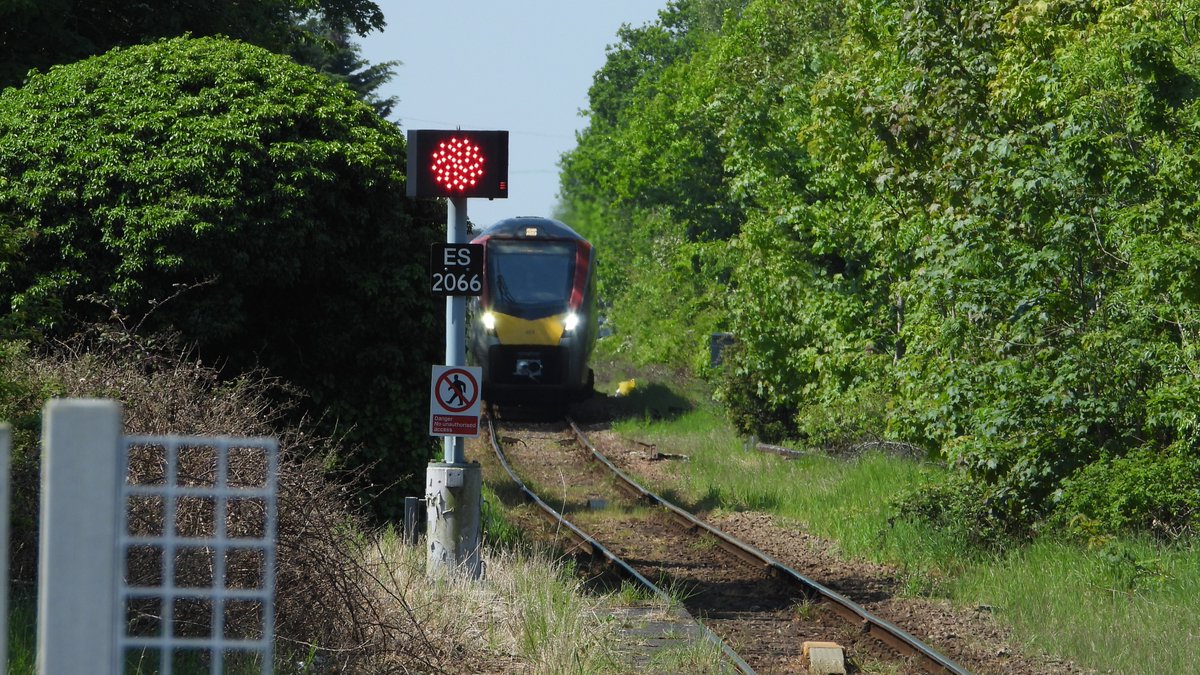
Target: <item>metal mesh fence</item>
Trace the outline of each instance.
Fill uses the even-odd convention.
[[[133,436],[125,438],[118,529],[117,643],[115,672],[140,673],[272,671],[277,507],[278,448],[274,438],[170,437]]]

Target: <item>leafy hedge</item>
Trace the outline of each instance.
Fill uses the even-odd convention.
[[[796,432],[819,444],[877,435],[916,445],[957,465],[1012,533],[1057,510],[1100,520],[1110,529],[1141,528],[1156,520],[1175,532],[1195,525],[1194,490],[1138,486],[1187,484],[1200,451],[1200,231],[1200,111],[1194,1],[905,2],[809,3],[755,0],[728,9],[719,30],[693,19],[715,2],[679,0],[659,20],[684,24],[688,53],[625,85],[634,94],[615,116],[597,117],[563,164],[564,211],[620,253],[604,256],[609,278],[661,279],[689,305],[709,308],[698,327],[667,311],[652,322],[619,310],[613,318],[627,345],[655,344],[654,334],[689,335],[717,328],[733,331],[741,342],[724,395],[736,416],[778,426],[778,410],[790,410]],[[663,233],[664,226],[685,242],[705,245],[709,255],[686,285],[661,272],[679,261],[621,248]],[[630,39],[610,50],[609,63],[641,51],[667,48]],[[633,284],[608,285],[613,310],[635,305]],[[1099,483],[1123,486],[1140,496],[1105,503]],[[706,345],[693,337],[684,353],[699,353]]]
[[[397,513],[405,489],[412,489],[432,449],[422,412],[429,370],[438,348],[438,318],[424,288],[427,245],[437,240],[444,215],[435,204],[404,198],[404,141],[400,130],[379,118],[349,90],[284,57],[228,39],[177,39],[119,50],[54,69],[0,95],[0,300],[9,309],[2,327],[12,335],[64,335],[92,321],[115,316],[146,333],[170,328],[195,345],[199,358],[232,374],[262,367],[305,390],[308,415],[322,418],[325,430],[346,435],[362,448],[349,464],[370,465],[377,490],[387,487],[376,506],[383,515]]]

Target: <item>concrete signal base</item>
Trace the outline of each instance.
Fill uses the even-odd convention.
[[[427,515],[427,540],[429,547],[427,562],[427,576],[439,576],[450,573],[472,579],[482,578],[481,544],[481,491],[482,473],[479,463],[434,463],[428,464],[425,495]]]

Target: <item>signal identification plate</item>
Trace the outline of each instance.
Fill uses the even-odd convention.
[[[464,296],[478,296],[482,293],[484,244],[462,244],[436,243],[431,246],[430,267],[431,294],[437,297]]]

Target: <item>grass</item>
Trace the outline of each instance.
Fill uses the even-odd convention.
[[[615,595],[596,595],[583,590],[584,581],[577,578],[571,565],[544,551],[538,551],[525,544],[484,548],[485,579],[475,582],[451,576],[429,581],[424,575],[425,547],[405,547],[396,537],[386,537],[378,544],[378,562],[390,569],[391,587],[381,591],[404,599],[402,605],[414,612],[427,637],[444,642],[443,649],[464,654],[461,666],[496,672],[498,663],[511,660],[510,672],[551,673],[619,672],[622,668],[614,637],[616,627],[607,620],[609,608],[617,602]]]
[[[61,353],[0,359],[1,379],[14,384],[22,397],[2,400],[14,420],[35,420],[17,435],[29,452],[13,453],[31,460],[14,471],[13,514],[36,514],[37,472],[34,430],[45,394],[91,398],[121,392],[127,423],[139,429],[194,433],[236,432],[240,435],[279,435],[295,453],[281,467],[275,668],[277,672],[630,672],[612,611],[637,595],[628,591],[606,594],[592,590],[603,585],[576,574],[571,560],[535,548],[504,517],[500,496],[487,490],[485,576],[481,582],[426,578],[424,547],[406,547],[394,531],[371,531],[354,513],[353,498],[341,483],[327,480],[329,466],[322,459],[338,456],[343,449],[333,439],[317,438],[303,428],[283,427],[289,408],[275,406],[286,397],[279,384],[262,375],[223,385],[216,373],[186,359],[187,350],[169,345],[160,352],[124,334],[121,339],[93,344],[91,339],[62,344]],[[9,614],[10,673],[35,673],[36,587],[32,584],[37,519],[14,519],[14,550],[30,554],[18,557]],[[127,672],[151,672],[157,668],[156,652],[127,654]],[[181,672],[206,672],[203,655],[192,653],[173,661]],[[244,672],[253,665],[249,656],[227,672]]]
[[[707,404],[675,405],[676,415],[657,415],[653,387],[647,387],[648,395],[625,404],[630,416],[615,427],[626,438],[657,444],[660,451],[687,454],[692,458],[668,481],[652,488],[687,508],[764,511],[833,542],[842,555],[888,564],[899,570],[906,594],[942,596],[964,607],[988,607],[1022,644],[1102,671],[1128,673],[1191,672],[1200,635],[1200,554],[1194,546],[1168,547],[1137,539],[1110,541],[1098,547],[1059,541],[1052,534],[1000,556],[985,554],[930,528],[894,518],[893,501],[918,485],[940,480],[943,469],[881,454],[868,454],[852,459],[835,459],[815,454],[794,460],[747,450],[745,444]]]
[[[816,618],[820,611],[819,605],[814,602],[806,600],[797,601],[793,606],[793,611],[798,618],[805,621],[809,621]]]
[[[427,631],[451,626],[473,626],[490,654],[516,657],[511,672],[534,673],[627,673],[633,670],[619,623],[611,618],[616,607],[658,607],[664,612],[681,601],[680,589],[668,589],[668,601],[626,581],[613,591],[597,594],[571,561],[526,539],[505,517],[498,495],[484,484],[484,502],[489,505],[484,514],[486,576],[480,584],[448,579],[432,586],[433,596],[414,598],[407,604],[438,609],[422,621]],[[721,650],[701,639],[654,653],[646,673],[720,673],[727,671]],[[398,543],[388,540],[380,547],[385,556],[409,560],[408,567],[423,568],[424,547],[396,549]],[[427,585],[402,585],[421,594],[431,592]]]
[[[36,661],[36,592],[26,585],[20,584],[10,584],[8,627],[8,672],[15,674],[35,673]]]
[[[614,599],[618,604],[626,606],[646,605],[654,603],[658,601],[658,597],[648,589],[639,584],[637,584],[627,581],[623,581],[618,589],[614,594]]]
[[[481,527],[486,545],[499,549],[509,550],[525,543],[523,533],[519,528],[504,517],[501,499],[489,485],[485,483],[482,487]]]
[[[946,585],[951,596],[964,603],[991,606],[998,617],[1016,628],[1019,634],[1048,652],[1067,656],[1081,664],[1111,672],[1128,673],[1193,672],[1200,633],[1200,557],[1195,549],[1168,549],[1148,541],[1128,540],[1090,549],[1045,538],[1002,558],[967,567],[962,575]]]
[[[579,576],[571,563],[526,541],[497,508],[484,516],[488,542],[484,552],[486,577],[478,583],[452,577],[432,580],[425,576],[425,548],[405,546],[398,532],[388,529],[378,532],[368,560],[363,561],[377,579],[379,621],[385,623],[416,619],[424,636],[469,671],[539,673],[626,673],[632,671],[619,634],[622,627],[611,618],[615,607],[661,605],[665,612],[669,604],[627,583],[612,593],[597,594],[586,589],[587,581]],[[32,592],[16,592],[11,596],[9,673],[35,673],[36,634],[36,602]],[[659,673],[683,672],[724,673],[723,656],[708,644],[687,644],[656,654],[648,672]],[[153,672],[157,670],[158,655],[132,655],[126,672]],[[176,673],[208,672],[206,664],[176,659]],[[309,663],[297,672],[323,672],[322,663]],[[279,671],[296,672],[297,663],[280,664]],[[491,504],[499,503],[485,487],[485,497]],[[257,666],[248,670],[237,668],[229,672],[258,672]]]
[[[653,655],[646,670],[652,673],[733,673],[737,672],[733,667],[725,662],[720,647],[714,643],[706,640],[694,640],[683,645],[663,648]]]

